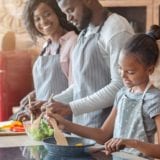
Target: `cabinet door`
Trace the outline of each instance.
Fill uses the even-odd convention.
[[[33,90],[31,61],[31,58],[27,51],[14,51],[16,52],[11,51],[5,52],[1,51],[0,54],[0,121],[3,121],[8,120],[12,113],[12,107],[14,106],[18,106],[21,99],[25,96],[31,91]]]
[[[135,32],[144,32],[148,30],[153,23],[153,11],[152,13],[153,5],[153,0],[140,0],[136,1],[130,0],[100,0],[100,2],[103,6],[107,8],[113,12],[115,12],[127,18],[128,20],[131,24],[135,30]]]

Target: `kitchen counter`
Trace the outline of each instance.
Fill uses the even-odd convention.
[[[55,155],[48,154],[42,143],[43,142],[34,141],[30,139],[27,135],[20,135],[16,136],[0,136],[0,160],[4,160],[2,159],[9,160],[143,160],[145,159],[135,156],[120,152],[117,152],[112,155],[107,157],[103,152],[98,152],[89,156],[75,157],[63,157]],[[96,147],[98,146],[100,145],[96,145]]]
[[[0,136],[0,148],[6,148],[13,147],[28,146],[42,145],[42,142],[38,141],[34,141],[30,139],[27,135],[18,135],[13,136]]]

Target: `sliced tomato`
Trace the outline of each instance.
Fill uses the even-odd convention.
[[[11,131],[16,132],[24,132],[25,130],[23,126],[12,126],[14,127],[10,128]]]

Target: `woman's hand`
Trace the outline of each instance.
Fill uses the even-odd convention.
[[[31,92],[20,101],[20,106],[24,106],[28,105],[29,101],[28,103],[28,98],[29,96],[31,101],[35,101],[36,95],[35,96],[35,91],[33,91]]]
[[[117,138],[113,138],[109,140],[105,143],[105,147],[106,153],[107,155],[112,153],[113,152],[119,151],[120,150],[126,147],[125,146],[126,144],[124,143],[128,140]]]
[[[36,120],[37,116],[38,118],[39,116],[42,112],[41,110],[41,106],[46,102],[44,101],[32,101],[30,105],[28,107],[29,112],[33,115]]]
[[[35,120],[41,113],[41,106],[44,105],[42,104],[46,102],[42,101],[32,101],[30,105],[29,104],[25,106],[25,110],[18,113],[16,117],[17,120],[23,121],[30,120],[31,116],[32,113],[33,116]]]
[[[17,113],[16,118],[16,120],[23,122],[21,121],[26,121],[30,120],[30,115],[27,111],[24,111]]]

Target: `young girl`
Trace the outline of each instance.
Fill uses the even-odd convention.
[[[51,109],[46,110],[50,121],[53,118],[55,118],[59,124],[64,126],[65,129],[78,135],[96,140],[98,143],[105,144],[107,154],[121,149],[126,152],[141,156],[148,157],[160,157],[160,144],[158,145],[153,144],[154,142],[154,135],[157,129],[158,139],[159,144],[160,142],[160,91],[151,84],[149,80],[149,76],[153,73],[159,54],[158,47],[156,43],[156,40],[160,39],[160,26],[155,25],[151,27],[151,31],[147,34],[138,34],[132,37],[126,45],[123,51],[120,55],[119,60],[119,68],[122,79],[125,86],[118,93],[115,100],[113,109],[111,113],[104,123],[101,128],[91,128],[74,124],[64,119],[60,116],[56,114],[52,113]]]
[[[65,16],[61,11],[56,2],[56,0],[28,0],[24,7],[24,22],[27,29],[32,39],[36,42],[38,38],[46,38],[47,40],[41,52],[35,62],[33,67],[33,71],[34,91],[28,94],[21,102],[21,106],[26,106],[28,103],[28,95],[31,97],[31,101],[38,100],[43,101],[48,100],[51,95],[55,95],[68,88],[68,84],[71,83],[70,60],[70,56],[76,42],[77,36],[74,31],[78,31],[72,25],[68,23]],[[18,119],[27,118],[26,110],[24,113],[19,112]],[[36,109],[36,105],[35,107],[33,103],[33,109]],[[38,107],[38,101],[36,103],[37,107]]]

